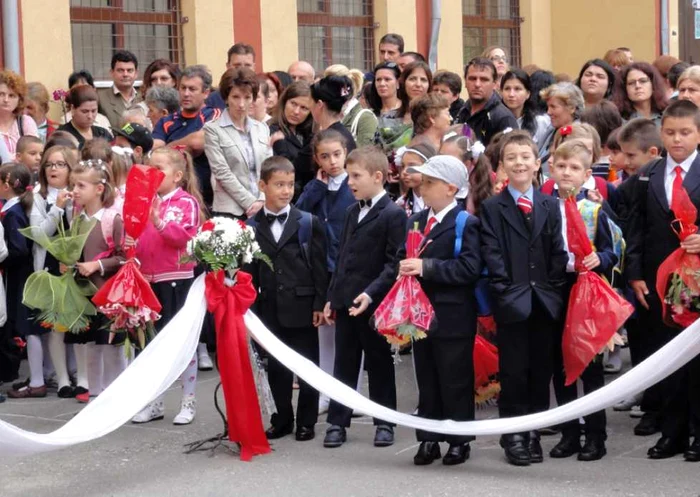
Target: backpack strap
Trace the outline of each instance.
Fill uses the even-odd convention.
[[[455,222],[455,237],[454,254],[454,258],[458,258],[461,251],[463,239],[463,235],[464,229],[466,225],[467,220],[470,215],[466,210],[458,212]]]
[[[114,220],[119,213],[116,209],[106,208],[103,213],[100,223],[103,238],[109,249],[97,255],[93,260],[97,260],[109,257],[113,254],[116,246],[113,235],[114,227]]]
[[[353,121],[351,125],[350,131],[354,138],[357,139],[357,130],[359,126],[359,122],[361,117],[364,113],[371,112],[369,113],[373,112],[369,109],[361,109],[357,114],[353,120]]]
[[[308,267],[311,267],[310,247],[310,243],[312,232],[312,215],[309,213],[304,211],[300,211],[301,215],[298,237],[302,255]]]

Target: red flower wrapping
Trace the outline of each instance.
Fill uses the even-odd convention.
[[[661,300],[663,319],[666,324],[673,327],[685,328],[694,322],[700,315],[700,286],[697,275],[700,274],[700,256],[696,254],[689,254],[683,248],[678,248],[667,257],[657,270],[656,290]],[[697,233],[699,227],[695,224],[697,219],[697,209],[690,199],[684,187],[673,191],[672,209],[676,218],[672,227],[677,234],[681,242],[689,236]]]
[[[162,308],[149,283],[145,280],[133,258],[134,252],[133,248],[128,252],[129,259],[112,278],[107,281],[91,299],[100,311],[112,318],[115,323],[130,323],[124,331],[131,332],[136,328],[149,326],[146,317],[160,312]],[[127,176],[125,198],[123,210],[124,232],[135,240],[142,234],[148,223],[153,201],[164,176],[162,172],[154,168],[142,165],[133,165]],[[129,308],[142,309],[140,315],[144,317],[138,326],[134,326],[133,312]]]
[[[473,354],[474,372],[474,378],[475,388],[483,387],[491,382],[491,378],[495,376],[499,371],[498,354],[498,350],[496,346],[478,334],[475,339]]]
[[[435,316],[434,310],[430,302],[416,278],[412,276],[400,276],[374,313],[375,328],[396,348],[406,344],[413,340],[424,338]],[[407,259],[419,257],[425,236],[415,229],[408,232],[406,246]]]
[[[592,244],[587,235],[585,225],[574,197],[569,197],[565,203],[565,210],[569,251],[575,255],[578,276],[570,294],[565,325],[563,333],[562,347],[564,367],[566,375],[566,385],[572,384],[608,342],[634,311],[633,307],[613,290],[611,286],[598,274],[586,270],[582,263],[582,259],[593,252]]]

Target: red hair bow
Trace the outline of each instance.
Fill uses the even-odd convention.
[[[559,132],[562,137],[565,137],[571,134],[573,130],[572,127],[573,126],[568,125],[567,126],[561,127],[559,130]]]

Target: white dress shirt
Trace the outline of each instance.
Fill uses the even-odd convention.
[[[449,212],[457,206],[457,202],[453,200],[450,204],[439,212],[435,214],[432,208],[431,208],[427,219],[429,223],[429,221],[432,217],[436,217],[436,221],[431,228],[431,232],[433,228],[434,229],[437,224],[441,223],[444,218],[447,214]]]
[[[284,230],[284,227],[289,218],[289,214],[291,209],[290,205],[288,205],[280,211],[276,213],[271,211],[264,207],[264,214],[266,215],[270,214],[278,216],[281,214],[285,213],[287,214],[287,218],[283,224],[279,219],[275,221],[270,225],[270,229],[274,238],[277,243],[280,239]]]
[[[1,210],[3,213],[7,211],[12,207],[21,201],[19,196],[10,199],[6,201]]]
[[[381,192],[371,199],[372,202],[370,207],[365,207],[361,208],[359,214],[358,219],[358,223],[361,222],[371,209],[375,207],[379,200],[381,200],[384,195],[386,195],[386,191],[382,189]]]
[[[343,172],[337,176],[328,178],[328,191],[337,191],[341,188],[343,181],[348,177],[347,172]]]
[[[669,206],[671,206],[672,200],[672,194],[673,184],[675,177],[675,169],[678,165],[683,169],[682,176],[684,180],[692,164],[698,155],[696,150],[685,160],[679,164],[669,155],[666,160],[665,178],[664,182],[665,190]]]
[[[575,257],[573,253],[569,251],[569,247],[567,235],[567,221],[565,211],[565,206],[566,198],[559,198],[559,204],[562,220],[562,233],[563,239],[565,243],[565,247],[567,251],[568,259],[566,270],[568,272],[575,272]]]

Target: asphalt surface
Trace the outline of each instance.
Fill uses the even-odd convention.
[[[473,443],[471,459],[461,466],[447,467],[437,462],[427,467],[415,467],[411,461],[417,447],[413,431],[402,427],[397,428],[395,445],[388,448],[373,448],[374,429],[370,418],[354,419],[345,445],[337,449],[323,449],[322,442],[325,423],[317,424],[317,438],[309,442],[296,442],[292,436],[273,442],[274,452],[245,463],[221,449],[214,453],[183,454],[183,444],[217,434],[222,429],[212,401],[217,379],[215,372],[200,373],[197,395],[199,403],[197,419],[191,426],[178,427],[171,424],[179,408],[179,384],[167,393],[165,419],[144,425],[127,425],[103,438],[61,451],[18,459],[0,460],[0,497],[65,497],[110,496],[118,497],[185,496],[197,497],[216,496],[392,497],[399,496],[558,496],[700,496],[700,464],[686,462],[680,457],[662,461],[647,460],[646,453],[657,437],[640,438],[631,434],[635,421],[625,413],[608,411],[608,455],[600,461],[585,463],[575,459],[553,460],[545,456],[545,463],[518,469],[506,463],[496,437],[482,437]],[[58,428],[78,412],[81,406],[71,399],[59,399],[52,393],[45,399],[7,401],[0,405],[0,419],[34,432],[49,432]],[[399,408],[405,412],[412,412],[417,402],[410,357],[398,365]],[[497,409],[490,407],[478,411],[478,418],[494,417]],[[558,436],[543,437],[545,453],[557,442]]]

